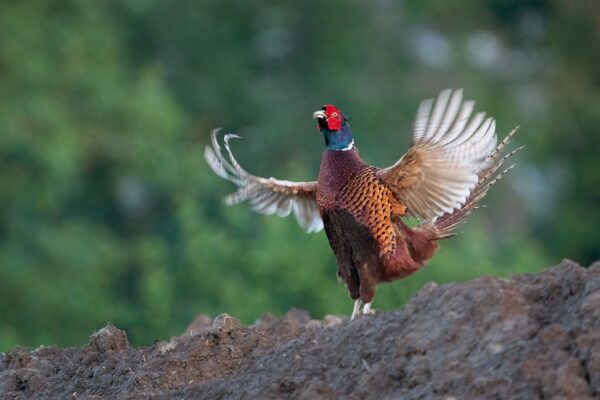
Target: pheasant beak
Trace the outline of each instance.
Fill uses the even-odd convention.
[[[325,111],[321,110],[320,110],[313,112],[313,119],[325,119],[326,121],[327,117]]]

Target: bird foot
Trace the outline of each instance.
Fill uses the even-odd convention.
[[[375,313],[376,312],[372,309],[371,308],[372,303],[370,301],[369,303],[365,303],[363,309],[362,314],[365,315],[369,314],[374,315]]]
[[[363,304],[361,299],[356,299],[358,300],[355,300],[353,311],[351,316],[351,320],[353,320],[360,315],[368,315],[366,314],[374,315],[375,311],[371,308],[372,303],[365,303],[361,312],[361,307]]]

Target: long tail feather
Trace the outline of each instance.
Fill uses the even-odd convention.
[[[479,180],[477,186],[473,189],[465,202],[460,208],[455,210],[451,213],[444,214],[433,223],[429,223],[421,229],[431,229],[435,231],[438,239],[444,239],[452,237],[456,235],[455,229],[464,222],[466,217],[474,210],[480,207],[478,204],[487,193],[491,186],[498,182],[509,171],[515,166],[514,163],[497,174],[496,173],[502,164],[509,158],[525,147],[524,145],[502,156],[502,152],[511,140],[518,127],[510,132],[497,146],[487,158],[484,164],[485,166],[479,173]]]

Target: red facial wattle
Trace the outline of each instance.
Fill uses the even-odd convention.
[[[340,130],[342,123],[342,115],[340,111],[336,107],[332,105],[326,105],[324,110],[327,117],[326,121],[328,129],[332,131],[336,131]]]

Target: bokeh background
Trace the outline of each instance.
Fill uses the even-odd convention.
[[[477,108],[496,116],[500,136],[520,124],[515,145],[528,145],[515,159],[518,165],[486,198],[487,208],[473,215],[456,240],[445,242],[428,267],[408,279],[380,287],[374,307],[380,310],[398,307],[427,282],[457,282],[484,275],[506,276],[537,271],[568,257],[586,266],[600,257],[600,1],[493,0],[489,1],[218,1],[54,1],[22,0],[1,2],[0,15],[0,352],[16,345],[81,345],[90,333],[110,321],[126,331],[134,344],[148,344],[181,332],[197,314],[230,313],[248,324],[268,310],[278,316],[291,307],[307,308],[316,318],[328,313],[349,313],[353,304],[335,277],[335,261],[323,233],[305,235],[292,218],[263,217],[241,206],[226,208],[221,199],[234,188],[211,173],[201,156],[212,129],[220,126],[245,137],[233,147],[244,167],[258,175],[312,181],[317,175],[323,144],[310,114],[324,103],[334,103],[351,116],[355,138],[365,160],[380,167],[391,164],[406,150],[417,103],[447,87],[464,88],[466,97],[478,100]]]

